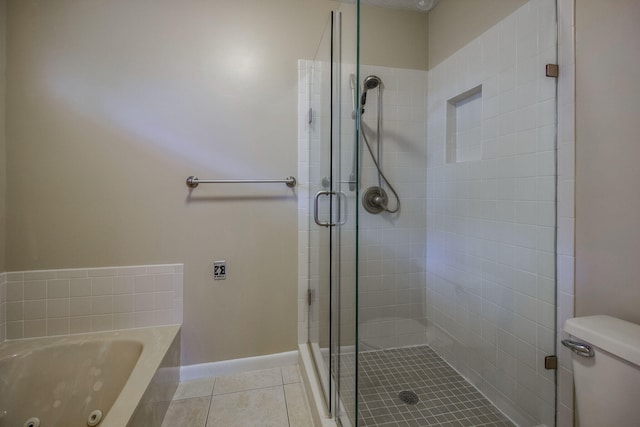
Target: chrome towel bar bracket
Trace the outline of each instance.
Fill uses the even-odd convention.
[[[239,183],[285,183],[288,187],[292,188],[296,186],[297,182],[296,178],[293,176],[289,176],[284,179],[253,179],[231,180],[210,180],[200,179],[195,176],[191,176],[186,179],[186,185],[190,188],[196,188],[200,184],[216,184]]]

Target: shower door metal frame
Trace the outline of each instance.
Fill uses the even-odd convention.
[[[328,372],[319,373],[322,393],[324,398],[325,408],[330,417],[334,417],[337,388],[339,382],[334,355],[336,344],[336,336],[339,332],[334,316],[338,312],[335,308],[336,300],[334,291],[337,285],[337,277],[336,273],[338,263],[335,256],[337,247],[336,240],[336,228],[339,224],[339,212],[336,216],[335,207],[339,198],[334,188],[334,173],[335,169],[334,140],[340,135],[336,128],[339,118],[339,102],[336,109],[336,100],[339,100],[339,90],[336,90],[336,71],[340,71],[339,64],[336,66],[336,46],[339,46],[338,28],[340,19],[340,12],[332,10],[330,14],[329,73],[329,132],[328,147],[320,146],[319,160],[320,168],[320,176],[324,175],[321,185],[323,189],[312,195],[312,219],[311,226],[321,227],[320,233],[328,233],[328,247],[319,243],[324,240],[320,238],[318,242],[321,253],[328,251],[329,262],[327,271],[320,272],[322,282],[328,283],[329,313],[329,352],[328,365],[326,366],[316,359],[322,358],[322,354],[312,350],[311,352],[317,372],[326,368]],[[329,219],[321,218],[320,206],[328,203],[328,209]],[[327,147],[329,151],[328,164],[323,164],[322,154]],[[309,304],[312,304],[312,296],[310,292]],[[323,383],[326,374],[329,380]],[[312,149],[309,154],[313,155]],[[322,212],[326,214],[326,209]]]
[[[330,288],[331,294],[330,298],[331,314],[331,343],[330,347],[331,371],[330,378],[334,385],[331,406],[333,410],[331,415],[339,421],[340,413],[340,386],[341,382],[340,373],[340,273],[340,234],[341,230],[339,225],[340,209],[339,197],[335,197],[338,183],[335,181],[340,179],[340,160],[339,145],[341,128],[340,123],[341,87],[340,83],[341,69],[341,32],[342,16],[340,11],[332,11],[331,73],[331,173],[330,186],[332,193],[330,208],[332,219],[330,251],[330,271],[331,283]],[[333,218],[336,208],[338,210],[336,218]]]

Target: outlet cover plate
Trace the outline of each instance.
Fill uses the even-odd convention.
[[[214,280],[224,280],[226,279],[227,271],[226,263],[225,259],[220,261],[214,261],[213,266],[213,276]]]

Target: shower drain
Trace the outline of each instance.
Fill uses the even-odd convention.
[[[413,405],[418,403],[419,401],[417,394],[411,391],[401,391],[399,394],[399,398],[402,402]]]

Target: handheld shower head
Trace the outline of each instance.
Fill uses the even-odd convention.
[[[363,80],[364,92],[368,90],[377,88],[382,82],[380,78],[377,76],[373,75],[369,75]]]
[[[378,88],[382,84],[382,80],[377,76],[373,75],[369,75],[364,79],[363,84],[363,89],[361,97],[361,107],[365,107],[366,101],[367,91],[373,89]],[[362,108],[362,112],[364,112],[364,108]]]

